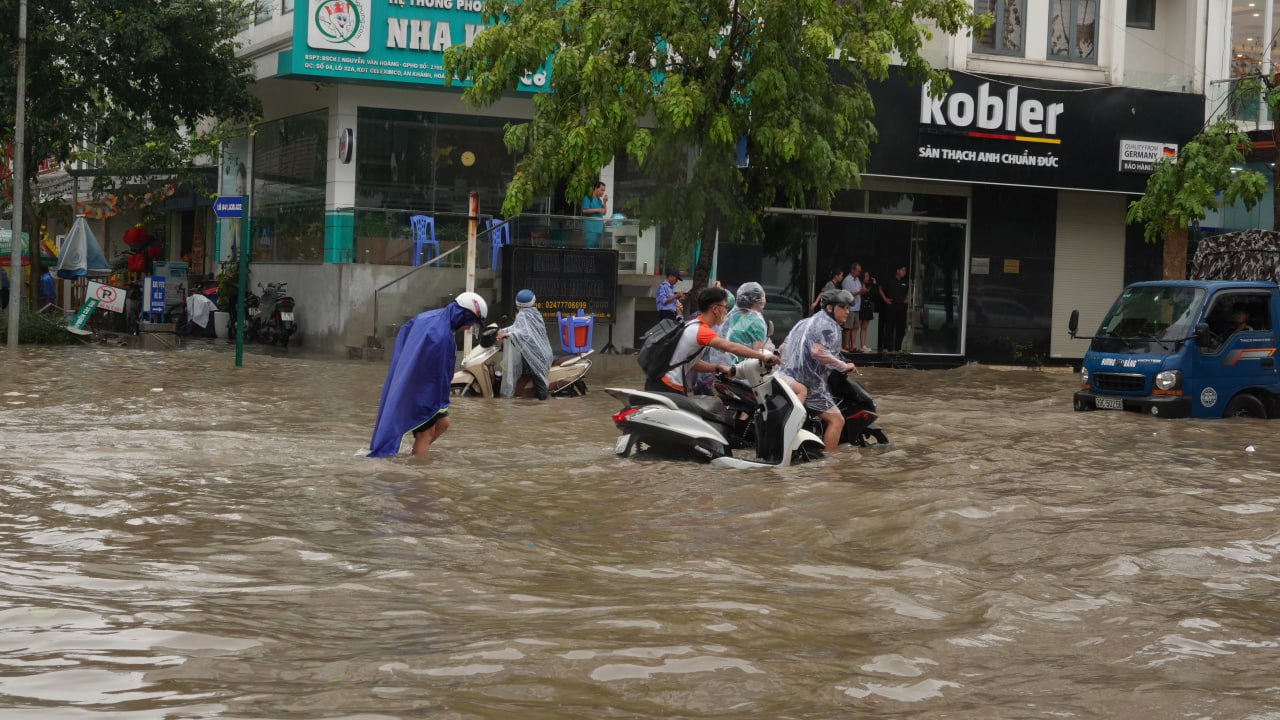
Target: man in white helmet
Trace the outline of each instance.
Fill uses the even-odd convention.
[[[369,457],[390,457],[398,453],[403,435],[411,430],[414,438],[412,455],[426,455],[432,445],[449,427],[448,412],[450,389],[456,358],[455,331],[474,325],[487,316],[487,303],[475,292],[463,292],[445,307],[421,313],[405,323],[399,330],[383,388]]]

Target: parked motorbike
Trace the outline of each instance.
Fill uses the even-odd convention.
[[[453,395],[469,395],[490,398],[498,395],[501,387],[502,374],[496,337],[499,330],[497,323],[490,323],[480,335],[480,341],[463,359],[451,382],[451,390]],[[593,364],[589,357],[593,350],[585,353],[560,356],[553,360],[548,376],[548,393],[558,396],[571,396],[586,395],[587,389],[584,377]],[[521,377],[516,382],[515,397],[532,398],[537,396],[532,383],[527,377]]]
[[[765,466],[782,466],[823,457],[822,439],[803,428],[806,418],[803,405],[787,385],[757,359],[750,359],[733,366],[733,377],[751,390],[750,415],[745,419],[740,416],[746,407],[732,407],[719,397],[697,397],[619,388],[606,388],[606,392],[623,403],[625,407],[612,417],[621,434],[613,448],[616,455],[626,457],[634,450],[678,457],[691,457],[720,467],[741,468]],[[743,433],[749,425],[751,440]],[[737,448],[741,457],[732,455]]]
[[[878,419],[877,404],[867,391],[848,374],[833,370],[828,376],[828,387],[845,421],[840,441],[858,447],[867,447],[872,439],[877,444],[889,444],[886,434],[876,423]],[[807,425],[810,431],[821,437],[823,429],[823,424],[818,414],[809,411]]]
[[[250,291],[245,291],[245,342],[253,341],[256,321],[260,311],[260,301],[257,295]],[[237,310],[236,301],[233,295],[227,326],[227,336],[229,344],[236,342],[238,308]]]
[[[268,283],[265,287],[260,284],[261,295],[260,304],[260,312],[256,313],[252,325],[254,338],[270,345],[277,343],[286,347],[297,328],[295,317],[295,300],[285,292],[287,283]]]

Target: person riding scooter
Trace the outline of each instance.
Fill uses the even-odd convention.
[[[512,325],[500,330],[497,336],[498,342],[510,341],[503,354],[503,376],[500,395],[507,398],[515,396],[517,380],[522,376],[528,376],[540,401],[549,398],[548,379],[553,357],[552,350],[547,337],[545,321],[536,307],[536,296],[530,289],[522,289],[516,296],[517,316]]]
[[[832,453],[837,449],[845,421],[828,387],[828,375],[830,368],[845,373],[856,372],[856,366],[840,359],[842,327],[849,314],[854,297],[847,290],[824,290],[819,299],[821,310],[799,323],[792,329],[783,345],[782,373],[803,384],[807,390],[806,408],[818,414],[824,423],[823,439],[826,453]]]

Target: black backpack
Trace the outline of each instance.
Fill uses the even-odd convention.
[[[648,379],[658,380],[672,369],[689,361],[702,352],[704,348],[698,347],[694,355],[672,363],[672,357],[687,324],[683,319],[668,319],[662,320],[647,331],[641,337],[642,343],[636,360]]]

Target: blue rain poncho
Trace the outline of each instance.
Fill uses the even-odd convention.
[[[540,378],[544,386],[549,386],[548,378],[553,356],[542,314],[534,307],[524,307],[519,309],[513,324],[502,331],[508,333],[503,359],[504,372],[500,393],[502,397],[514,397],[516,382],[522,372],[522,365],[532,374]]]
[[[827,385],[827,377],[831,370],[846,371],[850,366],[840,358],[840,345],[842,330],[833,318],[823,310],[794,325],[783,345],[782,370],[784,374],[804,385],[808,392],[806,407],[816,412],[823,412],[834,406],[835,402]]]
[[[464,325],[476,321],[476,315],[451,302],[446,307],[421,313],[406,322],[398,333],[383,389],[368,457],[389,457],[397,454],[403,435],[424,423],[449,406],[451,384],[456,358],[455,331]]]

